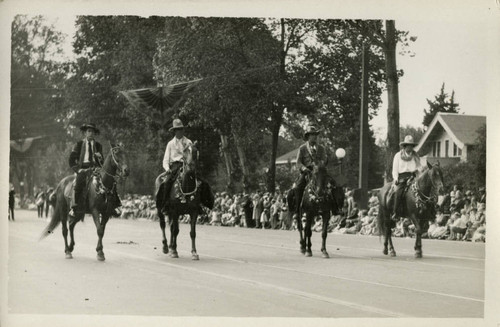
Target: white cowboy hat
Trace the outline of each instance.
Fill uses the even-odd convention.
[[[184,129],[185,127],[180,119],[174,119],[173,122],[173,126],[168,130],[170,131],[180,129]]]
[[[416,145],[417,145],[416,141],[415,143],[412,136],[410,135],[406,135],[404,139],[400,144],[400,146],[411,145],[415,146]]]

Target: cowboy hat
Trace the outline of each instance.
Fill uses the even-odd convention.
[[[400,144],[400,146],[411,145],[415,146],[416,145],[417,145],[416,141],[415,143],[412,136],[411,135],[407,135],[407,137],[406,135],[404,139]]]
[[[89,129],[93,129],[96,134],[99,134],[100,132],[99,130],[94,123],[84,123],[80,128],[81,131],[84,132]]]
[[[173,122],[173,126],[168,130],[171,131],[179,129],[184,129],[185,127],[180,119],[174,119]]]
[[[305,132],[304,133],[304,139],[307,139],[310,134],[316,134],[316,135],[320,133],[320,129],[316,126],[314,125],[310,125],[312,126],[307,127]]]

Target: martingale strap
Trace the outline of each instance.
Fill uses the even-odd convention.
[[[437,203],[435,195],[427,196],[426,196],[419,191],[416,182],[412,182],[411,189],[414,195],[416,200],[416,204],[417,208],[422,209],[427,205],[433,203]]]

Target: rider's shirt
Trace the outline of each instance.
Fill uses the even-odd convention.
[[[414,173],[421,169],[422,165],[421,165],[419,156],[413,151],[409,156],[404,153],[404,149],[399,152],[395,154],[393,161],[392,172],[392,176],[395,181],[399,179],[399,174],[406,173]]]
[[[163,161],[163,168],[168,171],[170,166],[173,162],[182,162],[187,154],[191,151],[190,146],[192,145],[192,141],[184,136],[179,139],[176,137],[169,141],[167,145]]]
[[[93,139],[90,140],[84,139],[83,144],[84,144],[85,152],[83,162],[85,164],[89,164],[94,162],[94,159],[92,154],[95,154],[95,143]]]
[[[312,168],[313,164],[320,165],[326,165],[328,160],[326,152],[324,147],[318,144],[311,144],[309,141],[300,146],[297,156],[297,167],[300,172],[303,167]]]

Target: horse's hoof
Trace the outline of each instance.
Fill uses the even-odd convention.
[[[103,253],[98,253],[97,256],[97,260],[100,261],[104,261],[105,259],[105,257]]]
[[[312,251],[306,251],[305,256],[308,257],[312,257]]]
[[[415,258],[422,258],[422,253],[420,252],[416,252],[415,254]]]
[[[307,251],[303,248],[300,249],[301,254],[305,254],[306,252]]]
[[[177,251],[172,251],[170,256],[173,258],[179,258]]]
[[[384,249],[383,252],[384,255],[388,255],[388,250],[386,249]]]
[[[395,251],[391,251],[390,254],[391,257],[396,257],[396,252]]]
[[[163,248],[163,252],[164,254],[168,254],[169,252],[169,251],[168,247],[164,246]]]
[[[192,254],[192,260],[199,260],[199,255],[197,254]]]
[[[71,253],[69,252],[68,251],[65,255],[65,258],[68,259],[72,259],[73,257]]]
[[[322,257],[325,258],[329,258],[329,256],[328,252],[324,251],[323,253],[322,251]]]

